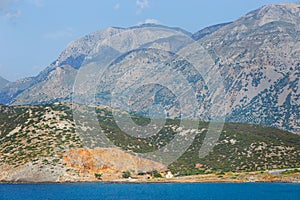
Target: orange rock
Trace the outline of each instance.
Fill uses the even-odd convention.
[[[71,150],[65,154],[63,159],[67,166],[80,171],[80,173],[94,175],[94,173],[102,173],[104,177],[113,176],[114,178],[119,177],[122,172],[128,170],[136,173],[140,171],[145,171],[143,172],[154,170],[163,171],[167,169],[163,164],[146,159],[135,156],[118,149],[113,148],[85,149],[81,148]]]

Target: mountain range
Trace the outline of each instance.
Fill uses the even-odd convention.
[[[36,76],[22,79],[15,82],[8,82],[0,77],[0,103],[8,105],[29,105],[44,104],[56,102],[70,102],[75,100],[79,103],[98,104],[111,106],[113,100],[123,103],[126,99],[120,88],[130,88],[133,78],[150,71],[157,76],[148,75],[134,81],[150,83],[157,81],[167,84],[174,81],[179,71],[191,87],[199,107],[194,114],[205,120],[218,117],[225,117],[227,121],[257,124],[283,129],[300,134],[300,89],[299,85],[300,71],[300,3],[284,3],[276,5],[266,5],[243,16],[233,22],[208,27],[193,34],[179,28],[173,28],[161,25],[149,24],[127,28],[112,27],[89,34],[70,43],[55,61]],[[178,100],[171,91],[157,84],[136,87],[137,93],[130,98],[133,110],[141,114],[147,114],[152,103],[161,104],[167,109],[168,116],[175,117],[180,116],[180,106],[185,110],[193,109],[194,105],[188,103],[178,106]],[[186,47],[193,48],[193,44],[200,46],[205,55],[202,59],[203,65],[209,65],[201,69],[206,74],[200,77],[192,63],[179,57]],[[221,75],[226,103],[226,113],[212,113],[213,117],[208,113],[215,99],[223,95],[217,87],[220,81],[210,76],[217,73]],[[184,83],[178,81],[178,88],[185,88]],[[210,91],[202,84],[206,83],[211,86]],[[122,94],[116,97],[112,97],[114,92]],[[215,104],[222,103],[218,98]],[[193,51],[200,52],[195,46]],[[165,70],[169,66],[172,70]],[[99,80],[99,74],[103,75]]]

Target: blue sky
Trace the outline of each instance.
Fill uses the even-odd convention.
[[[43,69],[55,60],[70,41],[89,33],[112,26],[127,27],[133,26],[145,22],[154,22],[170,26],[174,26],[183,28],[191,32],[195,32],[207,26],[225,22],[232,21],[252,10],[256,9],[266,4],[285,2],[274,0],[250,0],[246,1],[238,0],[0,0],[0,76],[13,81],[20,78],[37,75]]]

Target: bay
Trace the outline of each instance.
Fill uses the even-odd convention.
[[[203,200],[253,200],[300,200],[300,184],[282,183],[174,183],[136,184],[117,184],[95,183],[68,183],[64,184],[0,184],[0,200],[30,200],[34,199],[51,200],[94,200],[98,199],[105,200],[153,200],[151,199],[172,200],[196,199]]]

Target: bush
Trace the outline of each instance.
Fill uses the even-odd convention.
[[[123,171],[122,177],[125,178],[129,178],[131,175],[130,171],[125,171],[124,173]]]
[[[156,171],[158,170],[154,170],[150,173],[152,174],[154,178],[162,178],[161,174]]]
[[[96,173],[94,174],[95,178],[100,179],[101,179],[102,175],[102,173]]]

